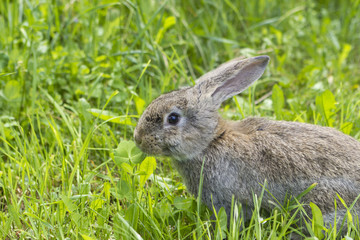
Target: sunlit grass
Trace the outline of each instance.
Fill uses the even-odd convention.
[[[249,90],[224,104],[220,112],[225,118],[237,120],[252,115],[284,120],[306,122],[333,127],[360,139],[360,4],[359,0],[339,1],[221,1],[125,1],[101,0],[93,1],[5,0],[0,3],[0,239],[219,239],[225,236],[229,239],[270,239],[289,238],[292,232],[302,233],[301,228],[308,229],[309,235],[319,237],[321,232],[306,215],[301,204],[293,199],[283,203],[274,202],[274,211],[265,214],[260,208],[262,196],[253,196],[255,207],[251,222],[243,223],[241,216],[241,206],[234,204],[230,223],[226,226],[227,217],[220,211],[215,218],[208,209],[187,192],[180,178],[167,158],[158,158],[154,175],[154,160],[148,159],[142,163],[132,162],[145,157],[134,150],[129,152],[123,146],[131,146],[132,134],[138,117],[152,99],[165,92],[193,84],[196,78],[231,58],[266,54],[271,57],[270,65],[261,80]],[[359,224],[357,216],[353,216],[348,222],[348,238],[359,239]],[[325,234],[326,239],[335,239],[340,229],[329,228]],[[299,225],[298,216],[305,220]],[[337,205],[343,205],[338,198]]]

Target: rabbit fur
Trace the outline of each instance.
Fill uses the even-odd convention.
[[[244,59],[235,59],[202,76],[196,81],[196,85],[161,95],[147,107],[140,119],[134,133],[135,142],[141,150],[148,154],[170,156],[176,168],[182,176],[186,186],[192,194],[197,195],[202,165],[204,160],[202,199],[207,206],[218,210],[223,206],[230,217],[232,195],[241,204],[245,212],[245,221],[250,218],[253,207],[253,193],[260,195],[264,181],[268,182],[266,188],[279,202],[283,202],[288,195],[296,196],[304,191],[313,183],[317,183],[316,187],[301,199],[304,203],[314,202],[322,211],[325,222],[334,224],[334,200],[338,193],[349,206],[360,193],[360,142],[332,128],[297,122],[277,121],[262,118],[250,117],[240,121],[230,121],[222,119],[218,113],[218,109],[223,101],[241,92],[247,88],[262,75],[269,61],[268,55]],[[262,203],[263,208],[271,210],[274,200],[270,194],[265,194]],[[346,210],[338,210],[336,214],[338,222],[342,220]],[[175,123],[169,118],[175,118]]]

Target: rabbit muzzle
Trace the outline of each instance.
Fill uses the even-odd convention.
[[[166,152],[167,152],[165,147],[160,144],[161,142],[161,138],[155,133],[150,133],[144,129],[142,128],[136,128],[134,132],[134,139],[137,146],[138,147],[145,153],[151,155],[167,155]]]

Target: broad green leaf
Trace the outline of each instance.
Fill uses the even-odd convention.
[[[95,60],[96,62],[100,62],[105,60],[107,57],[106,55],[102,55],[95,58]]]
[[[104,200],[100,199],[95,199],[97,200],[92,201],[90,205],[91,209],[96,210],[103,207],[104,203]]]
[[[310,201],[310,205],[312,213],[312,228],[316,237],[319,239],[323,239],[324,236],[322,232],[324,230],[324,223],[322,213],[319,207],[313,203],[311,202]]]
[[[102,228],[103,228],[105,224],[108,220],[107,220],[112,213],[110,209],[111,208],[102,208],[104,209],[100,209],[96,212],[98,212],[99,216],[103,216],[101,217],[97,217],[97,220],[96,221],[99,227]]]
[[[94,240],[94,238],[92,238],[86,235],[82,234],[81,235],[84,240]]]
[[[338,64],[340,68],[341,66],[345,61],[349,54],[352,48],[353,47],[349,44],[347,44],[345,43],[342,49],[342,51],[338,60]]]
[[[124,163],[121,164],[121,168],[124,170],[129,174],[133,174],[133,167],[129,164],[124,162]]]
[[[98,65],[101,66],[99,67],[106,68],[111,67],[111,64],[109,63],[102,63]],[[109,78],[110,76],[110,75],[102,73],[101,76],[104,77],[106,77],[103,75],[105,75],[109,76],[105,78]]]
[[[78,89],[76,91],[75,89],[75,94],[78,95],[83,95],[86,93],[82,90]]]
[[[139,215],[139,211],[140,209],[138,205],[133,203],[134,204],[129,205],[126,212],[125,213],[125,219],[130,222],[132,223],[132,228],[133,226],[135,230],[137,227]]]
[[[159,211],[160,217],[165,218],[166,218],[171,215],[172,211],[172,207],[171,206],[167,200],[166,198],[165,200],[161,202]]]
[[[156,43],[160,43],[162,39],[163,38],[165,33],[167,30],[167,29],[176,24],[176,18],[174,16],[170,16],[165,19],[163,27],[160,29],[156,36]]]
[[[134,99],[135,105],[137,112],[139,115],[142,114],[143,110],[144,112],[145,105],[145,101],[143,99],[139,97],[134,95]]]
[[[82,215],[77,212],[72,212],[71,214],[70,212],[70,217],[71,219],[78,228],[81,224],[80,221],[80,219],[84,216]]]
[[[3,91],[3,92],[5,96],[8,100],[12,100],[17,98],[21,96],[20,95],[21,87],[19,82],[15,80],[10,80],[12,81],[7,82]]]
[[[129,183],[124,180],[119,180],[117,184],[117,193],[118,193],[120,198],[124,198],[129,196],[130,192],[130,188]]]
[[[85,65],[81,65],[80,68],[80,73],[81,75],[85,75],[90,73],[90,69],[86,66]]]
[[[219,211],[217,215],[216,226],[216,233],[217,239],[222,239],[226,236],[227,226],[227,215],[225,210],[222,206]]]
[[[111,75],[103,73],[101,76],[104,78],[109,78],[107,79],[111,78]],[[103,65],[102,67],[104,67]],[[107,67],[109,67],[108,65]]]
[[[276,117],[277,120],[282,119],[282,110],[284,106],[284,96],[283,92],[280,87],[276,84],[273,87],[272,92],[272,96],[273,106]]]
[[[110,194],[111,184],[109,182],[105,182],[104,185],[104,193],[105,197],[109,202],[110,198]]]
[[[275,34],[276,38],[278,44],[281,45],[282,43],[283,35],[282,31],[280,31],[277,29],[271,26],[270,27],[270,31]]]
[[[118,116],[115,114],[109,111],[103,111],[99,109],[88,109],[88,113],[89,111],[93,116],[98,117],[103,120],[115,123],[133,126],[137,125],[131,121],[131,117],[133,116]]]
[[[351,122],[344,122],[341,126],[340,128],[342,132],[349,135],[353,127],[353,123]]]
[[[71,199],[64,195],[63,194],[61,198],[62,200],[62,201],[64,204],[67,210],[71,213],[75,211],[76,211],[77,207],[71,200]]]
[[[146,157],[142,163],[140,165],[139,171],[141,172],[140,179],[140,186],[143,186],[148,178],[149,178],[156,168],[156,159],[153,157]]]
[[[175,197],[173,202],[175,207],[180,210],[187,210],[191,208],[192,204],[192,200],[191,198],[179,197]]]
[[[173,16],[169,16],[171,17],[167,17],[165,20],[163,28],[166,29],[167,29],[176,24],[176,18]]]
[[[143,161],[143,154],[140,149],[136,147],[135,142],[131,141],[124,140],[119,143],[118,147],[114,150],[114,160],[116,164],[120,167],[121,167],[122,163],[130,163],[137,164]]]
[[[316,107],[319,112],[324,119],[326,120],[327,126],[328,126],[332,127],[333,125],[334,120],[333,117],[335,113],[336,107],[336,103],[335,98],[331,91],[327,90],[320,95],[316,97]]]

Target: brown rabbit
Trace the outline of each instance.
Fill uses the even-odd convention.
[[[325,222],[334,224],[334,201],[337,193],[350,205],[360,193],[360,142],[351,137],[331,128],[296,122],[276,121],[263,118],[247,118],[241,121],[230,121],[222,119],[218,113],[218,109],[223,101],[245,90],[262,75],[269,61],[269,56],[259,56],[243,60],[235,59],[202,76],[194,86],[171,92],[160,96],[150,104],[141,117],[135,130],[134,137],[137,144],[147,154],[170,156],[179,172],[182,176],[188,189],[192,194],[197,195],[201,168],[204,159],[202,200],[212,209],[212,203],[218,211],[223,206],[229,214],[233,194],[246,212],[246,218],[249,218],[253,206],[252,193],[260,194],[262,190],[261,184],[267,181],[267,188],[278,201],[282,202],[288,194],[295,196],[301,193],[314,183],[319,184],[301,200],[306,203],[313,202],[322,210]],[[270,202],[275,200],[266,193],[261,206],[270,210],[273,206]],[[346,211],[342,209],[337,211],[337,222],[341,221]]]

